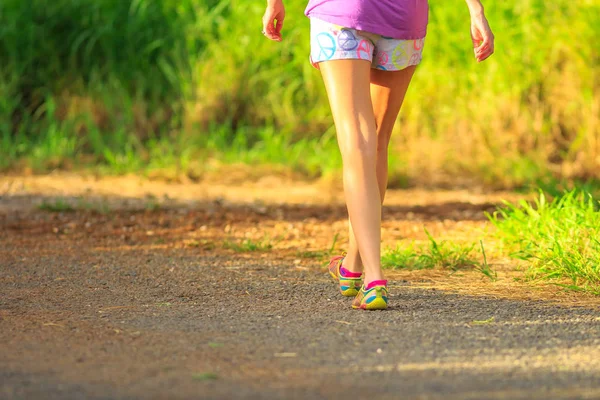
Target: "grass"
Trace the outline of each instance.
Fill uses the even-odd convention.
[[[145,200],[144,209],[149,212],[155,212],[161,210],[161,205],[159,200],[156,196],[152,195],[147,195]]]
[[[284,43],[273,43],[248,28],[248,21],[260,22],[265,4],[232,0],[153,0],[58,0],[54,2],[9,0],[0,2],[0,53],[4,64],[0,72],[0,170],[29,168],[35,171],[91,167],[111,173],[168,171],[198,179],[215,166],[210,162],[279,165],[312,178],[337,172],[341,164],[327,98],[319,73],[308,64],[308,20],[302,16],[306,0],[288,0]],[[519,187],[550,176],[567,179],[596,177],[600,162],[600,81],[594,72],[599,68],[600,56],[593,44],[600,33],[600,5],[595,1],[535,0],[524,2],[490,2],[485,9],[497,39],[496,55],[479,65],[472,58],[467,7],[431,2],[430,23],[423,62],[412,81],[392,144],[390,182],[398,186],[460,177],[497,187]]]
[[[216,380],[219,378],[217,374],[212,372],[205,372],[201,373],[197,373],[192,375],[192,379],[198,381],[207,381]]]
[[[61,198],[50,200],[44,200],[37,208],[44,211],[53,212],[71,212],[75,211],[75,207],[73,207],[70,203],[65,200]]]
[[[79,197],[70,201],[60,197],[42,201],[42,203],[38,205],[37,209],[49,212],[63,212],[86,211],[91,211],[103,214],[108,214],[111,210],[109,204],[103,201],[98,204],[94,204],[82,197]]]
[[[493,324],[495,321],[495,317],[490,317],[489,319],[483,320],[475,320],[471,321],[471,325],[486,325]]]
[[[264,252],[269,251],[273,248],[273,244],[270,238],[264,236],[264,238],[255,240],[253,239],[247,238],[241,241],[229,240],[224,241],[223,246],[225,249],[229,249],[238,252]]]
[[[500,248],[494,250],[497,254],[507,255],[518,263],[524,270],[526,280],[543,280],[570,290],[582,291],[600,296],[600,201],[591,193],[598,193],[598,185],[589,183],[577,188],[570,189],[559,194],[556,187],[551,185],[553,196],[540,190],[537,200],[530,202],[523,200],[516,203],[505,202],[495,213],[486,215],[496,230],[492,234],[500,243]],[[468,268],[477,270],[492,280],[497,280],[497,273],[488,262],[486,252],[482,241],[477,245],[435,240],[427,231],[428,243],[420,245],[414,243],[400,244],[394,249],[389,249],[383,254],[382,261],[383,268],[430,269],[437,268],[453,271]]]
[[[505,252],[510,253],[513,258],[524,262],[527,269],[527,278],[532,279],[545,279],[569,289],[586,291],[598,295],[600,294],[600,203],[589,192],[575,189],[550,199],[542,191],[534,202],[521,201],[517,203],[508,203],[488,217],[497,230],[496,234],[503,244]]]
[[[414,242],[407,245],[400,244],[394,249],[389,249],[385,251],[382,257],[382,268],[407,269],[433,269],[435,268],[456,271],[463,269],[476,269],[492,280],[496,280],[496,274],[487,263],[487,259],[482,240],[480,243],[483,259],[482,263],[476,251],[477,246],[474,244],[464,244],[446,241],[436,241],[429,232],[425,229],[429,242],[425,245],[416,245]]]
[[[497,274],[495,270],[491,268],[492,267],[488,264],[487,257],[483,243],[483,240],[480,240],[481,253],[483,257],[483,263],[477,266],[477,269],[483,274],[489,278],[493,281],[497,281]]]

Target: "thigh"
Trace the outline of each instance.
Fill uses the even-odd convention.
[[[343,157],[347,154],[354,154],[354,150],[358,150],[371,156],[375,155],[377,139],[376,127],[370,91],[371,63],[367,60],[348,60],[341,60],[327,61],[320,63],[320,68],[329,99],[338,137],[340,148]]]
[[[371,74],[371,93],[379,140],[379,147],[387,148],[393,128],[415,69],[417,65],[421,62],[425,39],[408,40],[396,39],[385,37],[379,37],[375,43],[373,59],[373,70]]]
[[[370,82],[370,91],[372,102],[374,116],[376,123],[378,136],[379,146],[387,146],[389,142],[393,128],[404,99],[411,80],[416,68],[416,64],[398,71],[387,71],[376,69],[371,69]]]

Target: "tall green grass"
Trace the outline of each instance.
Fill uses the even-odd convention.
[[[213,21],[205,19],[209,5],[204,2],[177,2],[134,0],[83,0],[31,1],[7,0],[0,3],[0,51],[3,63],[0,69],[0,118],[1,150],[0,167],[6,167],[24,158],[33,166],[41,168],[59,166],[80,156],[84,160],[105,162],[117,169],[134,168],[148,159],[150,149],[163,138],[180,135],[185,117],[182,101],[192,93],[195,86],[192,70],[196,55],[204,49],[212,31]]]
[[[419,270],[422,269],[443,269],[455,272],[460,270],[469,269],[473,269],[480,272],[492,280],[496,280],[497,276],[496,272],[488,263],[482,239],[478,244],[468,244],[436,240],[425,228],[425,232],[428,238],[428,243],[424,245],[418,245],[413,242],[408,244],[399,243],[395,248],[388,248],[382,255],[382,267],[385,268]]]
[[[39,169],[100,163],[113,172],[146,169],[175,168],[179,173],[202,174],[208,159],[253,163],[283,164],[313,177],[340,167],[326,96],[319,73],[308,64],[308,21],[302,14],[306,0],[286,0],[287,16],[283,43],[268,42],[260,33],[264,4],[237,0],[154,0],[57,0],[52,2],[7,0],[0,3],[0,52],[3,62],[0,72],[0,169],[26,165]],[[540,0],[529,0],[516,3],[483,1],[496,38],[496,55],[479,65],[472,58],[467,7],[459,4],[432,2],[423,63],[414,78],[405,102],[392,146],[392,181],[432,181],[462,176],[497,186],[517,186],[549,175],[567,178],[596,178],[600,160],[600,86],[597,38],[600,33],[600,4],[589,0],[544,2]]]
[[[584,191],[572,190],[550,200],[542,193],[534,203],[522,201],[516,204],[508,203],[489,217],[497,229],[497,234],[506,246],[505,251],[510,252],[512,257],[525,261],[529,277],[533,279],[548,279],[570,288],[600,294],[600,202]]]

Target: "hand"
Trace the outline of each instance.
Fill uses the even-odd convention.
[[[475,57],[479,63],[492,55],[494,51],[494,36],[491,30],[483,12],[475,14],[471,14],[471,34],[474,50]]]
[[[276,41],[281,41],[282,39],[281,31],[283,27],[283,22],[285,18],[285,10],[282,0],[268,0],[268,2],[266,10],[262,20],[263,24],[263,34],[269,39]]]

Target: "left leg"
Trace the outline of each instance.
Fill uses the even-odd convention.
[[[383,203],[387,187],[388,177],[388,151],[391,134],[410,82],[416,68],[414,65],[398,71],[385,71],[372,69],[370,76],[370,90],[377,134],[376,172],[381,201]],[[353,272],[359,272],[363,270],[363,265],[351,222],[349,222],[349,246],[347,254],[344,260],[344,267]]]
[[[342,157],[344,189],[349,216],[353,226],[357,229],[356,242],[365,263],[365,284],[383,279],[380,263],[381,219],[381,202],[376,170],[377,137],[375,121],[370,94],[370,61],[352,59],[321,62],[320,68],[328,95],[337,132],[338,142]]]

